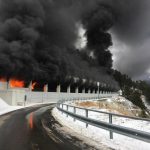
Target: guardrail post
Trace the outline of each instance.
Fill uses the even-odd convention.
[[[66,105],[67,109],[68,112],[68,105]],[[68,118],[68,113],[67,116]]]
[[[112,124],[112,114],[109,114],[109,123]],[[110,139],[113,139],[113,133],[114,132],[110,131]]]
[[[85,111],[86,118],[88,118],[88,110],[86,108]],[[86,129],[88,127],[88,123],[86,123]]]
[[[76,109],[77,108],[73,107],[73,113],[76,114]],[[76,121],[75,117],[74,120],[75,121]]]
[[[62,108],[63,110],[64,106],[62,103]],[[63,112],[62,113],[63,115]]]

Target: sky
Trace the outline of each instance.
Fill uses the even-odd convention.
[[[117,69],[123,73],[125,73],[132,77],[133,79],[138,80],[136,79],[145,80],[150,80],[150,1],[148,0],[144,0],[140,1],[139,0],[135,1],[132,1],[128,6],[130,7],[126,7],[126,5],[124,5],[124,9],[121,13],[121,20],[117,23],[111,28],[110,32],[112,36],[113,46],[109,48],[113,54],[113,61],[114,59],[113,66],[116,70]]]
[[[141,46],[138,42],[137,44],[133,46],[129,45],[122,41],[121,41],[115,37],[116,36],[112,34],[113,45],[110,49],[113,55],[113,68],[118,70],[129,75],[130,76],[134,79],[137,80],[150,80],[150,48],[150,39],[148,39],[141,44]]]

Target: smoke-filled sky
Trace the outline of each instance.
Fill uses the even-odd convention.
[[[81,78],[85,78],[98,81],[102,80],[113,83],[112,78],[106,74],[112,66],[112,56],[109,50],[110,49],[113,54],[114,62],[114,67],[121,71],[130,75],[135,78],[144,77],[149,69],[149,37],[150,33],[149,31],[150,21],[149,16],[150,0],[75,0],[0,0],[0,76],[21,78],[25,80],[43,80],[48,81],[55,78],[56,80],[68,76],[77,76]],[[86,42],[87,44],[84,50],[80,51],[75,51],[77,43],[83,43],[78,41],[79,39],[79,29],[81,26],[85,29]],[[95,60],[92,60],[87,56],[92,53]]]
[[[132,77],[134,79],[144,79],[148,80],[150,77],[150,59],[149,61],[150,55],[150,1],[148,0],[98,0],[102,3],[108,6],[112,9],[112,13],[114,17],[113,25],[112,26],[109,31],[112,37],[112,39],[113,45],[109,48],[113,54],[113,66],[116,70],[117,69],[123,73],[125,73]]]
[[[119,9],[118,14],[118,18],[112,29],[110,31],[112,34],[113,46],[111,49],[114,55],[113,57],[114,61],[114,67],[116,68],[124,73],[126,73],[135,79],[148,79],[150,75],[150,22],[150,1],[148,0],[121,0],[117,2],[116,3],[116,9]]]
[[[97,0],[85,2],[86,0],[77,1],[69,0],[0,0],[0,77],[15,78],[27,81],[35,80],[42,82],[48,82],[52,80],[56,80],[59,82],[69,76],[95,81],[105,82],[113,84],[113,78],[107,74],[108,71],[112,65],[111,53],[107,50],[111,44],[111,36],[107,31],[111,26],[113,21],[111,11],[104,7]],[[87,40],[88,45],[83,51],[76,50],[75,44],[78,39],[78,34],[79,26],[84,26],[86,29]],[[87,55],[93,51],[96,55],[94,61]]]

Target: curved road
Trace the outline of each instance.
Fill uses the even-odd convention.
[[[51,114],[51,111],[54,106],[52,104],[48,106],[46,105],[30,107],[25,109],[18,110],[2,116],[0,118],[0,150],[68,150],[93,149],[86,145],[85,147],[81,147],[82,144],[77,144],[77,141],[82,143],[83,142],[79,140],[74,137],[71,137],[67,138],[57,130],[56,126],[59,127],[58,123],[53,117]]]

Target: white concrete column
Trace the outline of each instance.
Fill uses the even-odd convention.
[[[57,85],[56,92],[59,93],[61,92],[61,85],[59,85],[61,84]]]
[[[98,89],[96,93],[99,94],[99,90]]]
[[[70,93],[71,89],[70,91],[70,84],[67,88],[67,93]]]
[[[75,93],[79,93],[79,91],[78,87],[76,87],[75,92]]]
[[[44,92],[48,92],[48,84],[47,84],[45,85],[44,86]]]
[[[89,87],[88,92],[89,93],[91,93],[91,89]]]
[[[82,91],[82,93],[85,93],[85,88],[83,88]]]
[[[32,81],[31,81],[28,88],[29,88],[29,91],[32,91]]]
[[[92,93],[95,94],[95,90],[94,89]]]

